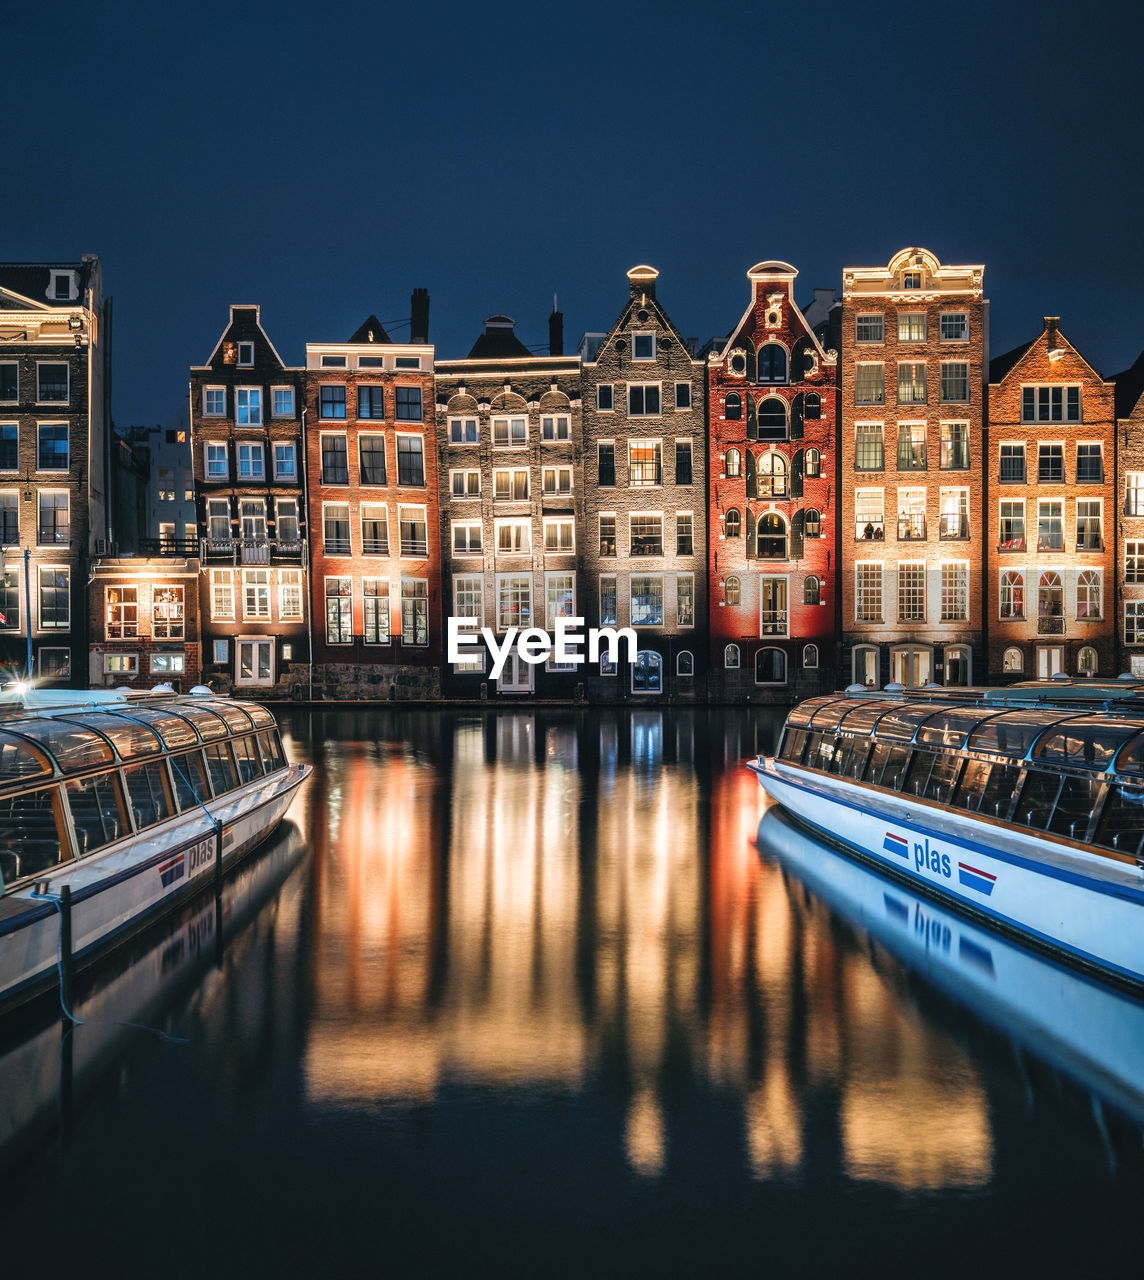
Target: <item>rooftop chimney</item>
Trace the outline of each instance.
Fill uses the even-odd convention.
[[[411,312],[410,343],[415,344],[428,344],[429,322],[429,294],[427,288],[414,288],[411,297]]]
[[[632,300],[643,297],[654,299],[656,295],[656,282],[659,272],[653,267],[646,265],[640,265],[631,269],[627,274],[629,280]]]
[[[563,313],[554,308],[548,319],[549,337],[549,356],[563,356]]]
[[[1059,316],[1045,316],[1044,320],[1046,340],[1046,350],[1050,359],[1059,359],[1063,352],[1060,342],[1058,330]]]

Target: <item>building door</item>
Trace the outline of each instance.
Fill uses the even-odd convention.
[[[912,646],[901,646],[891,650],[891,679],[907,687],[920,687],[930,682],[932,666],[931,653],[928,647]]]
[[[498,690],[503,693],[527,693],[533,690],[534,666],[524,661],[515,649],[509,656],[498,682]]]
[[[970,660],[970,651],[968,646],[948,646],[945,651],[945,682],[947,686],[966,686],[970,684],[971,665]]]
[[[854,683],[870,688],[878,688],[879,680],[878,662],[879,652],[876,646],[856,646],[852,653]]]
[[[1037,679],[1050,679],[1051,677],[1064,669],[1064,646],[1037,646]]]
[[[248,686],[269,686],[274,684],[274,643],[272,639],[252,638],[240,638],[237,644],[237,663],[236,684]]]

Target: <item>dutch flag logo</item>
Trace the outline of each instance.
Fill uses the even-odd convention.
[[[893,833],[886,832],[883,844],[883,851],[907,860],[909,859],[909,845],[906,839]]]
[[[180,854],[158,867],[162,887],[167,888],[177,880],[183,877],[185,868],[184,854]]]
[[[987,872],[981,870],[959,861],[959,880],[961,884],[986,896],[991,896],[997,877]]]

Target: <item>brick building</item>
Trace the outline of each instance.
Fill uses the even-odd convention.
[[[1114,384],[1101,378],[1060,332],[1057,317],[1046,317],[1041,335],[991,362],[989,396],[988,626],[990,675],[1000,679],[1047,678],[1058,672],[1116,675],[1115,611],[1117,478],[1116,473]]]
[[[582,608],[576,558],[584,543],[580,368],[577,356],[563,356],[562,317],[554,311],[549,323],[549,355],[535,355],[516,337],[514,321],[503,314],[487,317],[484,330],[465,359],[436,362],[436,418],[439,455],[445,615],[475,618],[502,637],[509,626],[553,628],[556,616],[579,616]],[[583,666],[556,667],[551,660],[533,666],[514,654],[497,682],[489,680],[490,664],[482,646],[481,656],[471,663],[445,666],[444,689],[451,696],[476,697],[485,694],[572,696],[584,677]]]
[[[1118,562],[1112,614],[1116,623],[1119,646],[1116,669],[1144,677],[1144,357],[1143,353],[1130,368],[1115,377],[1115,400],[1117,424],[1116,455],[1116,521]]]
[[[107,490],[110,450],[107,365],[111,306],[103,300],[100,259],[86,254],[78,262],[0,263],[0,661],[26,674],[28,629],[31,624],[32,675],[39,681],[83,684],[87,671],[87,582],[90,557],[106,553],[110,534]]]
[[[592,336],[582,362],[584,481],[579,611],[588,626],[630,626],[636,631],[640,646],[635,664],[629,664],[626,648],[616,664],[598,663],[582,668],[588,696],[594,702],[662,695],[687,702],[705,694],[707,669],[705,364],[695,357],[656,297],[657,270],[641,265],[628,272],[629,299],[608,333]]]
[[[307,462],[311,530],[314,687],[327,697],[438,697],[443,650],[440,525],[432,347],[428,343],[428,293],[416,290],[409,343],[395,343],[373,315],[343,344],[308,344],[306,350]]]
[[[89,652],[88,684],[92,687],[108,686],[149,689],[159,683],[169,683],[178,691],[186,691],[198,683],[201,678],[199,612],[199,563],[197,558],[172,555],[103,559],[94,563],[88,595],[90,647]]]
[[[797,270],[784,262],[757,263],[747,274],[752,294],[742,320],[708,359],[709,459],[709,544],[710,692],[724,700],[789,700],[833,685],[835,669],[835,592],[837,491],[835,425],[838,353],[826,349],[792,297]]]
[[[200,543],[200,590],[203,680],[218,692],[249,690],[267,696],[301,696],[309,681],[307,559],[301,369],[286,367],[262,327],[258,306],[231,306],[229,322],[205,365],[190,369],[190,424]]]
[[[843,678],[865,684],[966,685],[985,676],[983,585],[985,375],[988,347],[988,305],[983,296],[983,266],[944,265],[924,248],[906,248],[894,255],[886,266],[845,268],[843,283],[840,434],[842,518],[841,551]]]

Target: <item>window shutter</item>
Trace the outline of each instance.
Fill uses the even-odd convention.
[[[804,451],[800,449],[795,451],[792,463],[791,474],[791,497],[800,499],[803,495],[804,463]]]
[[[753,441],[757,439],[757,427],[754,397],[748,392],[745,397],[747,417],[746,437],[748,441]]]
[[[755,558],[756,552],[756,539],[755,524],[753,515],[749,508],[745,511],[746,541],[746,555],[748,559]]]
[[[791,405],[790,426],[791,439],[803,439],[804,401],[804,395],[800,392],[794,398]]]
[[[745,452],[746,472],[746,497],[751,498],[757,497],[757,466],[755,456],[748,448]]]
[[[745,357],[746,361],[746,379],[752,382],[756,381],[756,376],[757,360],[755,351],[748,341]]]
[[[805,512],[801,509],[794,514],[791,526],[791,541],[790,558],[797,560],[802,559],[804,551]]]

